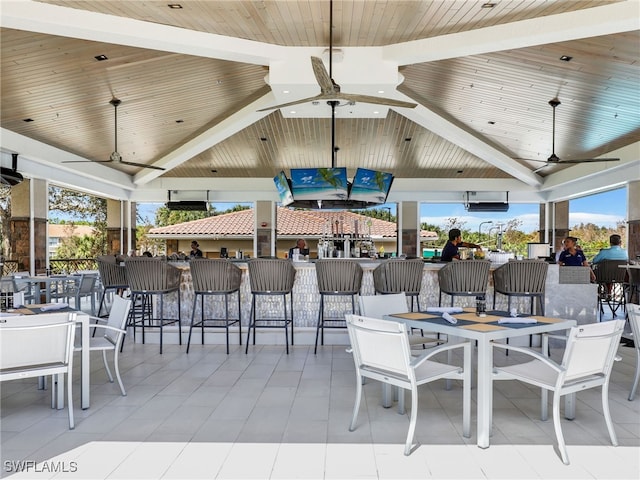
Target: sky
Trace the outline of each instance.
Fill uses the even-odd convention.
[[[462,224],[464,229],[476,231],[482,222],[494,222],[491,224],[485,223],[480,227],[485,234],[499,222],[506,224],[509,220],[516,218],[521,222],[520,229],[526,233],[530,233],[539,229],[539,204],[511,204],[508,212],[500,213],[494,212],[470,213],[465,210],[462,203],[454,204],[421,204],[420,213],[422,222],[442,227],[448,225],[447,218],[456,217]],[[569,201],[569,227],[582,223],[593,223],[599,226],[614,228],[618,222],[626,220],[626,188],[622,188]],[[139,215],[153,222],[155,217],[155,210],[164,204],[159,203],[151,204],[138,204]],[[222,211],[230,208],[237,203],[214,203],[215,210]],[[390,208],[392,214],[396,215],[396,204],[387,204],[377,208]]]

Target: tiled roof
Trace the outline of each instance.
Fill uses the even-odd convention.
[[[342,223],[342,233],[354,233],[355,222],[359,222],[358,233],[369,234],[368,222],[370,222],[371,235],[375,237],[396,237],[396,223],[369,217],[346,211],[341,212],[331,211],[297,210],[282,207],[278,207],[277,214],[277,230],[279,236],[292,236],[301,235],[318,237],[331,233],[331,223],[337,221]],[[157,237],[172,236],[206,235],[217,236],[252,236],[254,231],[254,215],[253,209],[229,213],[169,226],[150,229],[149,234]],[[438,238],[436,233],[423,230],[421,234],[421,238]]]

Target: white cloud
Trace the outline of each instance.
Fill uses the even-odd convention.
[[[569,226],[570,228],[577,225],[590,223],[609,228],[615,228],[618,222],[625,221],[624,217],[616,215],[595,213],[579,212],[570,212],[569,217]]]

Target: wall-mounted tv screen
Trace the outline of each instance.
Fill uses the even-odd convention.
[[[289,181],[286,176],[283,170],[279,174],[274,177],[274,182],[276,186],[279,196],[281,205],[284,206],[290,205],[293,201],[293,196]]]
[[[348,196],[348,189],[347,172],[345,167],[337,168],[311,168],[291,169],[291,184],[294,198],[296,202],[300,200],[346,200]]]
[[[358,168],[355,174],[350,191],[349,200],[359,201],[382,204],[385,203],[393,180],[393,174],[384,172],[371,170],[362,168]]]

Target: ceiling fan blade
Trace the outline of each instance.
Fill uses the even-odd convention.
[[[130,166],[134,166],[137,167],[154,169],[164,171],[167,169],[153,165],[149,165],[132,162],[121,160],[119,163]]]
[[[290,106],[297,105],[314,101],[323,100],[324,96],[322,94],[312,97],[310,97],[290,102],[282,104],[272,106],[257,110],[259,112],[272,110]],[[330,97],[334,99],[334,96]]]
[[[387,98],[365,95],[353,94],[339,93],[333,96],[336,99],[359,103],[366,103],[393,107],[410,108],[415,108],[418,104],[409,102]]]
[[[573,164],[586,163],[609,162],[620,161],[620,159],[618,158],[593,158],[591,159],[574,159],[560,160],[555,163],[566,164]]]
[[[60,163],[109,163],[113,161],[110,159],[107,160],[85,160],[67,161],[63,161]]]
[[[330,77],[327,71],[321,58],[312,56],[311,61],[314,74],[323,94],[332,94],[340,91],[338,87],[336,90],[336,86],[333,81]]]

